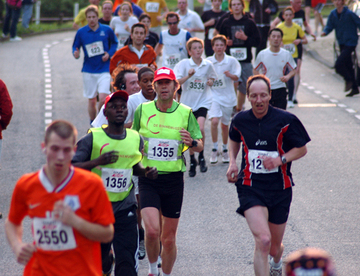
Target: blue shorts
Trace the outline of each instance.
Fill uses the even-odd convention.
[[[286,222],[288,218],[290,209],[290,205],[292,200],[292,188],[288,188],[284,190],[264,190],[243,185],[239,184],[237,186],[238,197],[240,205],[236,212],[243,216],[245,211],[255,206],[265,206],[268,210],[269,216],[268,221],[275,224],[282,224]]]

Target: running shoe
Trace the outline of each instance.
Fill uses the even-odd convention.
[[[228,151],[227,149],[223,149],[222,156],[222,162],[225,163],[229,163],[230,159],[229,156]]]
[[[297,99],[294,99],[293,102],[294,104],[298,104],[298,103]]]
[[[351,97],[355,95],[359,94],[359,91],[357,87],[356,89],[352,89],[350,93],[345,95],[347,96],[345,97]]]
[[[202,172],[202,173],[206,172],[208,168],[207,168],[205,159],[203,158],[200,159],[199,157],[200,172]]]
[[[160,254],[158,257],[157,264],[158,268],[161,268],[162,264],[162,260]]]
[[[269,266],[270,264],[270,276],[282,276],[282,260],[281,263],[280,267],[276,268],[272,266],[272,257],[270,257]]]
[[[282,276],[282,266],[278,268],[275,268],[270,265],[270,276]]]
[[[213,150],[212,148],[212,151],[210,159],[210,163],[213,164],[217,163],[218,161],[218,157],[217,159],[218,154],[218,150],[214,148]]]
[[[294,104],[293,101],[288,101],[287,103],[287,107],[290,108],[294,108]]]
[[[23,38],[16,36],[12,38],[10,38],[10,42],[13,42],[22,41],[22,39]]]
[[[2,37],[5,38],[6,38],[10,35],[7,34],[7,35],[3,33],[2,32]]]
[[[161,276],[160,271],[157,275],[155,274],[148,274],[148,276]]]
[[[197,163],[195,159],[193,163],[192,161],[190,164],[189,176],[191,177],[194,177],[196,174],[196,169]]]
[[[143,260],[145,258],[146,254],[145,246],[144,241],[145,240],[141,240],[139,243],[139,249],[138,258],[139,260]]]

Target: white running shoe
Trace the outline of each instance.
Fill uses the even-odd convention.
[[[294,108],[294,104],[293,101],[288,101],[287,103],[287,107],[290,108]]]
[[[161,268],[162,264],[162,260],[160,254],[158,257],[157,264],[158,268]]]
[[[7,35],[3,33],[2,32],[2,37],[5,38],[6,38],[10,35],[9,34]]]
[[[214,149],[212,149],[210,160],[210,163],[213,164],[217,163],[218,162],[218,158],[217,156],[219,155],[218,150],[217,151],[214,147]]]
[[[272,258],[271,256],[269,264],[270,266],[270,276],[282,276],[282,260],[280,260],[281,264],[278,268],[273,267],[272,265],[273,261],[272,262]]]
[[[12,42],[22,41],[22,38],[17,36],[16,36],[12,38],[10,38],[11,43]]]
[[[141,240],[139,243],[139,247],[138,258],[139,260],[143,260],[145,258],[146,254],[145,246],[144,241],[145,240]]]
[[[225,163],[229,163],[230,159],[229,156],[228,151],[227,149],[223,149],[222,156],[222,162]]]

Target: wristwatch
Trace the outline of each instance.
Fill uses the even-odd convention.
[[[282,157],[281,155],[281,160],[282,164],[286,164],[287,162],[287,161],[284,155]]]
[[[196,147],[197,147],[198,143],[197,141],[193,139],[191,146],[189,146],[189,148]]]

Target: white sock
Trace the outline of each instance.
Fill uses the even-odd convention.
[[[213,149],[219,150],[218,149],[218,142],[214,142],[213,145]]]
[[[167,274],[163,273],[163,276],[170,276],[170,274]]]
[[[271,258],[270,263],[270,264],[272,267],[277,269],[278,268],[282,267],[282,259],[279,259],[281,260],[277,263],[275,263],[273,258]]]
[[[153,262],[155,263],[149,263],[149,274],[153,274],[157,276],[158,274],[158,269],[157,262]]]
[[[227,144],[223,144],[222,147],[223,151],[226,150],[227,150]]]

